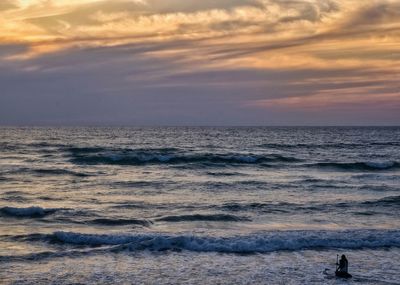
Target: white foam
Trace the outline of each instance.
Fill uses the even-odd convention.
[[[122,234],[106,234],[102,235],[96,234],[84,234],[69,232],[58,232],[54,233],[55,237],[60,241],[65,243],[85,245],[123,245],[131,250],[185,250],[203,252],[249,253],[288,250],[292,251],[304,249],[329,248],[345,248],[349,249],[368,248],[395,247],[400,247],[400,230],[350,230],[346,231],[281,231],[261,233],[245,236],[219,237],[182,235],[144,234],[136,234],[132,235]]]

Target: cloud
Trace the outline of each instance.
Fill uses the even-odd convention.
[[[217,1],[211,0],[205,0],[201,1],[191,0],[184,1],[178,0],[146,0],[148,7],[152,7],[153,12],[160,13],[180,13],[178,12],[191,13],[201,11],[211,10],[218,9],[222,10],[230,9],[238,7],[244,7],[248,6],[253,7],[262,7],[262,2],[255,0],[221,0]]]
[[[13,9],[17,7],[15,3],[13,2],[15,1],[8,0],[4,0],[0,2],[0,12],[6,10]]]
[[[362,26],[371,26],[379,24],[381,25],[396,24],[400,24],[400,2],[396,1],[373,1],[373,4],[367,4],[360,8],[360,9],[356,15],[346,23],[348,27],[356,28]]]
[[[22,44],[6,44],[4,45],[0,44],[0,60],[9,57],[19,54],[27,52],[27,50],[30,48],[26,45]]]
[[[76,123],[168,124],[279,124],[323,122],[334,123],[346,118],[351,122],[378,122],[382,124],[400,122],[394,107],[399,105],[400,58],[398,13],[400,1],[373,1],[368,4],[353,0],[274,0],[196,1],[192,0],[98,1],[85,0],[81,1],[32,1],[30,5],[14,6],[0,12],[0,79],[3,91],[0,97],[0,122],[13,123]],[[379,106],[380,111],[373,111],[373,106]]]

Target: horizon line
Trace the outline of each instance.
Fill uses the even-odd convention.
[[[286,124],[278,125],[200,125],[158,125],[156,124],[142,125],[114,124],[56,124],[52,125],[48,124],[0,124],[0,128],[66,128],[130,128],[274,128],[315,127],[338,127],[345,128],[360,127],[358,128],[366,127],[364,128],[373,127],[379,128],[392,127],[400,127],[400,125],[391,124],[385,125],[369,125],[365,124],[343,125],[330,124],[326,125],[305,125],[284,125]]]

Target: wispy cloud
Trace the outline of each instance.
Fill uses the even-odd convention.
[[[307,112],[311,110],[324,110],[333,114],[329,117],[332,122],[335,112],[348,112],[348,118],[364,117],[363,111],[372,113],[376,122],[378,114],[386,113],[381,123],[399,123],[400,117],[392,108],[399,103],[400,45],[400,0],[367,1],[349,0],[231,0],[212,1],[183,0],[82,0],[78,1],[50,0],[46,1],[8,0],[0,3],[0,78],[4,91],[0,98],[0,120],[19,121],[8,111],[10,104],[19,110],[26,100],[32,103],[25,113],[31,121],[51,121],[54,116],[60,121],[68,121],[69,116],[60,114],[72,114],[76,121],[107,121],[117,109],[124,109],[114,120],[125,122],[155,122],[169,116],[172,124],[184,118],[200,124],[204,119],[201,114],[207,114],[210,121],[232,123],[239,117],[248,124],[272,122],[285,123],[298,120],[296,116],[304,116],[304,122],[309,123]],[[75,112],[72,107],[80,100],[82,107],[94,100],[90,110]],[[59,117],[48,111],[54,102],[60,102]],[[151,119],[145,113],[146,108],[155,112]],[[106,106],[112,109],[108,117],[104,117]],[[379,106],[381,112],[372,112],[373,106]],[[275,112],[277,108],[285,111],[281,114]],[[132,114],[127,106],[137,113]],[[343,108],[347,101],[349,108]],[[23,80],[25,87],[18,83]]]

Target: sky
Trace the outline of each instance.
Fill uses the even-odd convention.
[[[0,0],[0,125],[276,125],[400,125],[400,0],[107,0]]]

